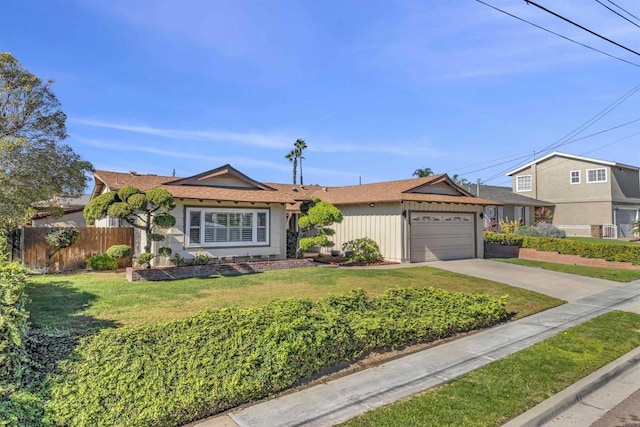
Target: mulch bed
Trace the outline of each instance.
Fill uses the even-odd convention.
[[[371,266],[390,265],[399,264],[396,262],[387,261],[369,262],[349,262],[345,256],[337,256],[323,255],[321,256],[316,256],[312,258],[314,262],[323,264],[339,266],[347,267],[352,266]]]

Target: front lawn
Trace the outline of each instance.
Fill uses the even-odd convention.
[[[601,316],[526,349],[404,401],[369,412],[344,424],[348,427],[435,426],[499,426],[529,409],[603,366],[609,363],[640,345],[640,315],[620,312],[613,312]]]
[[[516,258],[500,259],[491,259],[495,261],[545,269],[549,270],[589,277],[622,282],[630,282],[640,279],[640,270],[621,269],[617,268],[593,267],[574,265],[561,264],[530,260]]]
[[[31,300],[27,307],[32,324],[41,328],[83,331],[89,329],[128,325],[139,325],[162,321],[181,319],[195,314],[204,308],[236,305],[241,307],[262,306],[272,299],[291,297],[317,299],[326,295],[361,288],[369,294],[376,295],[391,287],[433,287],[454,292],[483,293],[497,297],[509,295],[507,309],[518,318],[561,304],[560,300],[525,290],[490,281],[427,267],[417,267],[385,270],[343,269],[317,267],[277,271],[230,277],[197,278],[162,282],[126,282],[123,273],[83,273],[63,275],[33,276],[29,281],[27,292]]]

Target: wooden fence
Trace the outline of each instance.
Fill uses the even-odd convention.
[[[122,244],[134,247],[134,229],[130,227],[109,228],[79,227],[79,235],[76,241],[72,246],[59,250],[50,257],[51,249],[45,239],[46,234],[52,229],[45,227],[37,228],[22,228],[13,236],[9,239],[13,248],[19,247],[18,255],[13,249],[11,257],[16,261],[20,261],[26,267],[39,271],[59,272],[86,268],[85,259],[92,255],[105,252],[111,245]],[[132,265],[132,258],[129,257],[118,261],[119,268],[127,267]],[[15,245],[17,240],[20,245]]]

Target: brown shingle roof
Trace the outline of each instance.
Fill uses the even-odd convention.
[[[317,185],[298,185],[275,183],[265,184],[276,190],[229,188],[188,185],[166,185],[181,179],[177,177],[103,171],[95,171],[96,185],[94,197],[100,193],[105,183],[110,190],[118,190],[124,186],[132,185],[143,191],[157,187],[166,188],[175,198],[247,202],[284,203],[292,204],[315,197],[337,205],[346,204],[355,204],[409,201],[487,205],[501,204],[496,202],[474,197],[463,189],[456,186],[462,195],[423,194],[410,191],[424,185],[445,182],[455,186],[449,178],[444,174],[427,177],[340,187],[325,187]]]

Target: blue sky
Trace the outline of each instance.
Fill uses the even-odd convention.
[[[35,75],[56,80],[54,88],[68,117],[69,144],[98,169],[147,173],[188,176],[229,163],[261,182],[291,182],[291,165],[284,157],[298,137],[309,145],[303,165],[305,184],[343,185],[408,178],[416,168],[427,168],[497,185],[510,184],[504,172],[532,160],[534,151],[538,153],[580,126],[640,84],[640,67],[613,59],[547,33],[472,0],[410,1],[30,1],[1,1],[0,50],[11,52]],[[537,2],[636,51],[640,51],[640,27],[630,24],[592,0],[541,0]],[[640,166],[640,121],[562,146],[560,151]],[[598,39],[521,0],[486,0],[490,4],[593,47],[640,65],[640,57]],[[640,118],[640,93],[636,93],[576,137],[587,136]],[[618,0],[614,3],[640,17],[640,4],[635,0]]]

